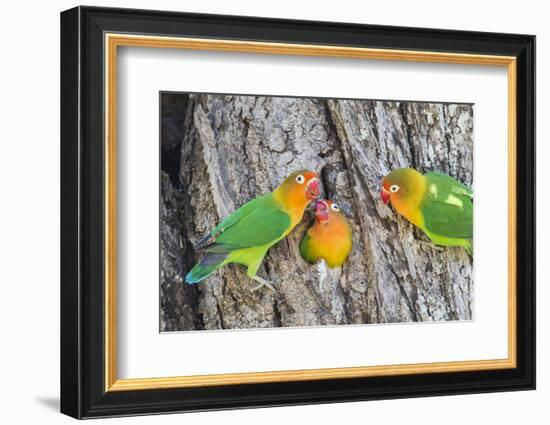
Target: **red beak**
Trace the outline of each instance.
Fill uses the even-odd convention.
[[[328,220],[329,216],[329,208],[326,202],[322,201],[323,200],[318,200],[316,203],[316,217],[319,222],[323,222]]]
[[[306,195],[307,199],[312,200],[316,199],[319,197],[320,193],[320,188],[319,179],[315,177],[308,182],[306,190]]]
[[[390,195],[392,194],[388,191],[383,187],[382,187],[380,192],[381,198],[384,203],[384,204],[388,204],[390,200]]]

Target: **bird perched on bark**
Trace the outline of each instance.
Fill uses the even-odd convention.
[[[300,252],[302,257],[307,261],[314,264],[322,258],[328,266],[332,268],[340,266],[344,264],[352,248],[352,230],[337,204],[329,200],[318,200],[316,203],[315,222],[308,230],[304,236],[300,244]]]
[[[391,203],[395,210],[423,231],[433,244],[441,246],[456,246],[463,247],[472,255],[473,221],[473,191],[453,178],[444,174],[430,172],[423,175],[413,168],[402,168],[394,170],[384,177],[381,190],[382,201],[386,204]]]
[[[320,181],[318,176],[314,171],[305,170],[292,173],[276,190],[248,202],[226,218],[207,235],[203,240],[199,241],[195,249],[206,253],[186,276],[186,283],[193,284],[199,282],[221,267],[230,263],[237,263],[247,266],[247,276],[260,283],[253,290],[266,286],[273,290],[270,282],[256,275],[261,263],[269,248],[288,235],[292,230],[302,219],[305,209],[311,201],[316,199],[320,193]]]

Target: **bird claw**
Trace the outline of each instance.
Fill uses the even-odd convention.
[[[253,276],[250,278],[260,283],[251,289],[252,293],[260,289],[265,286],[266,287],[270,289],[271,291],[275,292],[275,290],[270,281],[269,281],[258,276]]]
[[[431,242],[420,240],[416,240],[420,245],[428,247],[437,251],[444,251],[444,248],[436,245]]]

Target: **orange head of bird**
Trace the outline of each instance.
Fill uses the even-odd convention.
[[[332,201],[323,199],[321,200],[317,200],[315,206],[316,211],[315,212],[316,219],[320,224],[329,222],[332,215],[340,212],[340,209],[338,205]]]
[[[393,171],[383,178],[382,185],[380,193],[382,201],[387,204],[392,200],[397,200],[399,199],[404,201],[409,197],[414,195],[414,189],[417,182],[422,176],[419,172],[411,168],[400,168]]]
[[[278,190],[282,192],[289,203],[298,205],[307,204],[311,201],[317,199],[320,194],[320,180],[316,172],[305,170],[301,170],[293,173],[282,183]]]

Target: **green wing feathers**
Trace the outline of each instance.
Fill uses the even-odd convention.
[[[236,261],[236,258],[248,265],[250,270],[250,263],[255,264],[262,259],[268,248],[286,235],[290,229],[291,221],[289,216],[273,198],[272,194],[266,194],[247,203],[226,218],[207,235],[204,239],[200,241],[195,248],[206,252],[202,259],[186,276],[186,282],[190,284],[197,283],[225,264]],[[266,246],[265,250],[261,249],[257,252],[248,252],[247,248],[261,247]]]
[[[451,177],[447,175],[439,173],[433,172],[429,172],[425,174],[425,176],[429,182],[434,183],[439,186],[441,186],[454,193],[461,195],[466,196],[473,200],[473,191],[469,188],[463,184]]]
[[[427,230],[435,234],[451,238],[458,238],[471,239],[473,236],[473,191],[464,185],[449,176],[437,173],[428,173],[424,176],[427,178],[427,191],[420,208],[424,219],[424,225]]]
[[[205,247],[210,245],[214,239],[220,235],[224,230],[232,226],[252,211],[253,211],[255,207],[264,203],[271,194],[265,194],[254,199],[248,202],[232,213],[224,219],[201,240],[196,243],[195,248],[197,250],[204,250]]]
[[[315,260],[311,254],[310,253],[310,239],[311,239],[307,231],[300,243],[299,248],[301,256],[307,261],[311,263],[313,263]]]
[[[246,203],[231,214],[227,217],[217,226],[211,231],[210,235],[214,237],[218,236],[223,230],[229,228],[251,212],[258,207],[262,208],[262,205],[269,202],[270,193],[258,197]]]
[[[272,198],[271,194],[267,194],[251,201],[229,216],[211,232],[211,238],[208,244],[203,244],[200,248],[205,251],[210,252],[229,252],[241,249],[255,246],[259,246],[275,242],[282,238],[289,229],[291,222],[289,215],[283,211],[276,201]]]
[[[284,236],[290,225],[291,221],[289,215],[282,211],[268,211],[263,210],[254,211],[247,215],[230,227],[225,229],[215,240],[213,243],[205,247],[204,250],[210,252],[228,252],[240,249],[264,245],[275,242]]]

